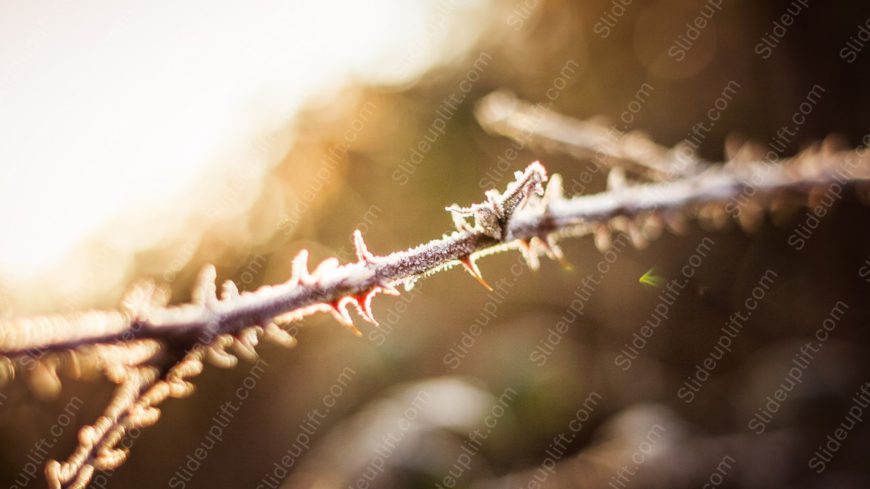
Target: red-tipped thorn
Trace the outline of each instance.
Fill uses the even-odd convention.
[[[493,291],[493,289],[486,281],[482,276],[476,264],[470,257],[471,256],[467,256],[459,259],[460,262],[469,273],[483,286],[489,291]]]
[[[357,336],[362,336],[362,332],[355,326],[350,315],[341,300],[329,304],[332,314],[342,325],[351,330],[351,332]]]
[[[540,264],[537,252],[534,248],[532,240],[519,239],[518,242],[520,251],[528,267],[533,271],[538,271]]]
[[[354,231],[353,236],[355,250],[358,262],[365,263],[371,262],[374,259],[374,255],[368,251],[367,245],[365,243],[362,235],[359,229]]]
[[[374,296],[380,289],[376,287],[368,292],[353,297],[354,303],[360,315],[367,321],[379,327],[379,324],[374,317],[371,307],[372,300]]]
[[[547,236],[546,243],[549,249],[552,254],[562,267],[564,269],[568,271],[573,271],[573,267],[570,262],[567,261],[562,250],[558,244],[556,239],[552,234]]]
[[[371,296],[377,292],[377,289],[374,289],[369,292],[353,296],[346,296],[339,300],[338,304],[335,308],[347,314],[347,310],[346,307],[348,303],[352,304],[363,319],[377,326],[378,324],[374,318],[371,309]]]

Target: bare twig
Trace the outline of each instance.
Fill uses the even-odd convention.
[[[591,120],[585,121],[565,116],[542,106],[523,101],[508,91],[496,91],[481,99],[476,108],[476,116],[481,125],[487,130],[516,140],[522,143],[563,153],[582,159],[590,159],[601,166],[621,168],[650,181],[664,181],[700,173],[708,165],[690,150],[679,146],[670,148],[657,144],[640,132],[625,133],[613,127]]]

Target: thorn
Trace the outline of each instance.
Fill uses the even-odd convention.
[[[743,205],[739,207],[737,219],[742,229],[746,232],[750,233],[756,231],[762,223],[764,218],[763,211],[760,205],[752,201],[748,201]]]
[[[669,230],[674,234],[679,235],[684,235],[688,233],[688,227],[685,216],[680,211],[665,211],[661,216]]]
[[[165,380],[169,387],[169,396],[176,399],[190,396],[195,389],[193,384],[180,378],[173,378]]]
[[[345,326],[351,326],[353,323],[352,319],[347,311],[346,307],[343,306],[341,298],[336,301],[329,304],[331,311],[336,318],[340,323]]]
[[[730,223],[729,216],[725,210],[724,206],[717,203],[713,203],[702,206],[698,212],[698,221],[702,227],[706,227],[712,229],[721,229]]]
[[[563,180],[560,174],[553,174],[550,178],[543,196],[543,203],[547,209],[554,202],[564,200]]]
[[[650,214],[641,218],[640,219],[640,225],[642,234],[649,240],[654,240],[660,237],[664,226],[662,219],[656,214]]]
[[[632,243],[635,248],[640,250],[644,249],[648,246],[649,242],[643,234],[639,226],[632,222],[628,229],[628,234],[630,239]]]
[[[237,338],[245,344],[253,348],[259,343],[259,335],[262,331],[261,327],[257,326],[253,326],[255,327],[250,327],[241,331],[237,334]]]
[[[153,426],[157,422],[159,418],[161,413],[159,409],[153,406],[149,406],[147,407],[139,407],[136,414],[137,422],[140,426],[147,427]]]
[[[537,236],[535,236],[530,239],[531,246],[536,249],[543,253],[550,259],[555,260],[555,255],[547,242],[543,239]]]
[[[553,233],[547,236],[546,242],[551,252],[562,268],[568,271],[573,271],[573,267],[570,262],[567,261],[561,248],[558,244],[557,239]]]
[[[210,347],[206,351],[208,360],[214,365],[220,368],[231,368],[237,365],[238,361],[237,357],[225,351],[226,345],[221,344]]]
[[[264,337],[268,340],[287,348],[295,346],[297,342],[296,338],[295,338],[286,331],[273,322],[269,322],[264,329]]]
[[[361,316],[367,321],[377,326],[380,326],[372,310],[372,300],[378,294],[399,295],[399,291],[391,285],[385,284],[374,286],[367,292],[354,296],[354,303]]]
[[[626,188],[628,185],[628,181],[624,170],[620,167],[616,167],[611,169],[607,176],[607,181],[606,185],[608,190],[615,190],[617,191]]]
[[[304,310],[295,310],[297,311],[292,311],[281,314],[272,318],[272,322],[276,324],[279,328],[299,320],[306,315]]]
[[[291,281],[301,282],[305,280],[309,277],[308,264],[308,250],[302,249],[293,259],[291,263]]]
[[[235,283],[231,280],[226,280],[222,285],[221,296],[222,300],[231,300],[239,297],[239,292],[238,288]]]
[[[726,164],[730,165],[736,161],[741,152],[741,150],[747,141],[745,137],[735,134],[730,134],[725,138],[724,149]]]
[[[359,229],[356,229],[353,234],[353,239],[357,258],[358,262],[364,263],[368,263],[374,260],[374,255],[368,251],[368,249],[364,241],[362,234]]]
[[[493,292],[493,289],[485,280],[482,276],[475,262],[471,259],[470,255],[459,259],[460,262],[469,273],[482,285],[488,290]]]
[[[631,225],[631,220],[627,217],[623,215],[619,215],[614,217],[610,219],[609,225],[612,230],[621,232],[627,235],[630,231]]]
[[[46,400],[55,398],[59,393],[61,389],[61,381],[57,372],[57,364],[46,360],[36,362],[29,379],[31,388],[38,396]]]
[[[535,236],[527,240],[518,240],[519,247],[529,268],[534,271],[538,270],[540,266],[539,255],[543,253],[552,260],[558,261],[563,268],[567,270],[573,270],[571,264],[567,262],[561,249],[558,245],[556,238],[552,233],[544,238]]]
[[[372,304],[372,300],[376,294],[383,291],[382,287],[376,286],[369,291],[353,297],[354,303],[361,316],[367,321],[379,327],[378,321],[374,317],[371,305]]]
[[[351,317],[343,303],[343,299],[330,303],[330,309],[334,316],[342,325],[351,330],[352,333],[357,336],[362,336],[362,333],[354,324]]]
[[[596,228],[594,235],[594,243],[599,252],[606,252],[610,247],[612,243],[611,232],[607,225],[601,225]]]
[[[378,321],[374,317],[371,307],[371,300],[375,292],[374,290],[369,293],[354,298],[356,306],[364,319],[378,327],[379,325]]]
[[[202,269],[196,281],[192,294],[192,298],[194,303],[205,306],[205,305],[212,304],[217,301],[215,280],[217,276],[215,266],[207,263]]]
[[[518,242],[520,250],[526,263],[530,270],[535,271],[539,270],[540,264],[537,251],[535,250],[531,240],[519,239]]]
[[[258,356],[255,348],[258,343],[258,335],[257,331],[260,327],[251,327],[238,333],[230,346],[236,356],[242,357],[246,360],[252,362],[256,362]]]
[[[403,280],[403,285],[406,292],[410,291],[414,288],[416,284],[418,279],[414,276],[411,276]]]
[[[136,282],[124,295],[121,302],[120,307],[125,314],[142,319],[146,318],[153,310],[161,309],[168,305],[169,299],[169,295],[168,288],[164,286],[158,286],[154,281],[148,280]]]
[[[382,289],[382,292],[388,295],[392,295],[396,296],[400,295],[400,291],[398,289],[391,285],[386,283],[382,283],[378,286]]]
[[[378,292],[377,286],[369,291],[361,294],[342,297],[338,302],[340,309],[347,313],[347,303],[352,304],[363,319],[377,326],[379,325],[373,316],[370,305],[371,303],[371,296]]]

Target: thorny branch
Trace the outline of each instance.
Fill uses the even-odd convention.
[[[336,259],[327,259],[309,273],[305,249],[295,259],[290,281],[239,294],[230,283],[224,284],[223,299],[216,298],[213,268],[208,267],[196,289],[200,297],[190,304],[162,307],[166,295],[153,285],[137,286],[123,304],[121,311],[80,313],[75,315],[26,318],[3,322],[0,340],[0,355],[11,356],[68,350],[88,345],[147,339],[163,340],[175,344],[194,343],[202,337],[236,333],[252,325],[263,325],[279,317],[284,323],[321,310],[334,311],[342,322],[351,324],[346,304],[359,305],[365,319],[372,317],[366,303],[375,292],[396,293],[394,286],[480,256],[508,248],[516,248],[535,238],[552,241],[560,236],[582,236],[602,227],[625,231],[645,223],[624,223],[619,218],[644,218],[678,225],[701,207],[712,205],[735,218],[757,218],[760,211],[791,196],[811,195],[833,183],[866,182],[870,168],[867,150],[830,153],[810,152],[776,165],[746,163],[730,166],[713,166],[698,175],[666,183],[631,185],[595,195],[564,198],[559,175],[551,179],[544,197],[517,211],[505,225],[503,240],[495,238],[479,224],[407,250],[376,257],[368,251],[359,233],[354,233],[358,261],[340,266]]]
[[[842,152],[813,147],[793,158],[777,162],[735,160],[719,165],[697,163],[674,171],[671,152],[649,142],[644,147],[657,157],[646,161],[612,141],[602,144],[596,128],[559,119],[573,129],[562,129],[560,144],[576,151],[604,152],[616,173],[627,169],[655,183],[636,183],[624,178],[610,179],[610,190],[595,195],[564,197],[560,175],[551,175],[542,196],[537,195],[548,175],[537,161],[518,174],[505,192],[488,191],[484,202],[466,207],[450,206],[457,229],[453,233],[409,249],[378,257],[369,251],[359,230],[353,234],[357,260],[343,265],[331,257],[309,272],[307,251],[302,250],[293,261],[291,277],[287,282],[240,294],[233,282],[224,282],[218,299],[215,267],[205,267],[194,290],[192,303],[168,306],[168,292],[152,283],[137,285],[126,297],[118,310],[0,321],[0,379],[5,365],[8,374],[25,367],[38,382],[59,389],[58,368],[76,374],[88,369],[102,371],[119,386],[112,402],[95,424],[81,429],[78,449],[65,463],[49,462],[45,472],[52,487],[85,487],[96,470],[111,470],[125,461],[128,449],[118,447],[127,432],[156,423],[160,413],[156,406],[166,398],[188,396],[194,387],[186,379],[200,373],[205,358],[221,366],[234,366],[238,356],[254,358],[260,336],[291,347],[296,341],[283,327],[315,312],[329,312],[358,335],[347,306],[351,306],[365,319],[376,324],[370,304],[377,293],[398,294],[398,284],[410,288],[417,279],[459,264],[486,286],[474,261],[479,257],[509,249],[522,250],[531,268],[536,268],[541,254],[563,261],[559,238],[592,234],[599,249],[606,249],[613,232],[627,233],[638,248],[657,236],[665,226],[680,233],[687,218],[703,217],[719,225],[734,217],[745,229],[756,226],[766,209],[774,210],[797,203],[814,202],[829,186],[851,184],[865,187],[870,179],[870,157],[866,148]],[[533,130],[523,132],[525,138],[559,139]],[[515,113],[505,111],[496,121],[516,121]],[[547,123],[536,127],[546,134]],[[473,225],[464,220],[474,216]]]

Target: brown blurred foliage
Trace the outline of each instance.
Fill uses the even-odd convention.
[[[858,423],[821,475],[807,463],[845,417],[859,386],[870,379],[869,282],[860,272],[870,258],[870,212],[847,190],[799,251],[787,239],[808,215],[801,209],[749,236],[735,227],[710,232],[694,223],[685,237],[666,234],[647,249],[622,252],[541,367],[529,358],[567,311],[581,282],[603,258],[588,238],[563,243],[573,271],[546,261],[541,271],[512,275],[515,253],[481,260],[480,267],[490,283],[515,280],[503,296],[489,294],[459,270],[430,277],[399,298],[378,298],[374,306],[382,328],[366,327],[364,338],[351,337],[326,316],[306,319],[298,348],[289,352],[267,346],[262,353],[267,366],[244,402],[234,396],[251,371],[247,364],[229,371],[207,368],[192,399],[167,402],[161,422],[141,435],[128,462],[110,478],[107,487],[257,487],[297,440],[312,409],[324,410],[323,400],[345,367],[355,372],[289,472],[290,486],[347,487],[362,477],[382,438],[395,427],[416,388],[434,393],[370,487],[437,487],[462,453],[463,442],[506,388],[515,391],[493,433],[482,442],[457,486],[525,486],[593,391],[601,396],[545,483],[566,487],[606,487],[641,445],[648,426],[659,423],[667,430],[649,457],[621,487],[696,487],[707,483],[725,454],[735,458],[720,487],[865,487],[869,480],[870,425]],[[351,231],[361,227],[372,252],[384,253],[414,245],[451,229],[444,205],[481,200],[481,180],[505,184],[514,170],[537,158],[566,177],[566,191],[598,192],[604,188],[603,171],[587,185],[576,179],[592,164],[524,147],[504,172],[497,162],[512,142],[485,134],[473,118],[474,100],[500,87],[578,118],[602,116],[622,130],[641,130],[667,146],[687,138],[731,80],[741,85],[697,148],[703,157],[721,161],[726,137],[738,135],[766,145],[791,118],[815,83],[825,88],[824,94],[783,152],[790,155],[805,144],[837,132],[855,146],[868,131],[868,52],[850,65],[838,56],[842,46],[870,14],[870,6],[857,2],[808,4],[766,60],[754,50],[792,3],[725,0],[681,63],[667,56],[668,49],[705,6],[705,2],[636,0],[571,2],[524,0],[499,4],[490,14],[496,19],[481,44],[453,64],[437,68],[410,87],[395,89],[365,86],[312,105],[300,124],[285,129],[297,139],[263,183],[249,211],[241,218],[205,231],[187,251],[177,245],[140,254],[131,276],[164,274],[149,258],[170,252],[189,255],[172,275],[174,296],[181,301],[202,262],[216,262],[220,274],[249,289],[287,279],[292,255],[305,246],[316,259],[352,257]],[[0,414],[0,482],[12,484],[38,439],[54,440],[49,430],[73,396],[89,401],[75,413],[75,426],[94,420],[111,392],[107,381],[67,382],[59,400],[39,402],[20,381],[6,388]],[[661,290],[637,282],[650,267],[665,280],[676,278],[705,235],[715,243],[629,370],[623,372],[614,359],[654,312]],[[676,393],[712,349],[730,315],[740,310],[765,270],[776,270],[777,279],[691,404]],[[838,300],[849,308],[762,435],[754,434],[747,424],[783,381],[801,344],[811,340]],[[186,485],[170,485],[215,424],[214,417],[228,399],[241,406]],[[449,111],[444,130],[416,164],[411,153],[447,106],[444,99],[460,93],[482,52],[490,56],[466,96]],[[624,12],[603,39],[594,26],[619,3]],[[61,459],[75,444],[71,427],[47,451]],[[476,320],[481,325],[470,346],[461,346]],[[109,292],[92,303],[111,306],[117,298]],[[654,87],[638,99],[643,84]],[[41,475],[27,487],[43,485]]]

